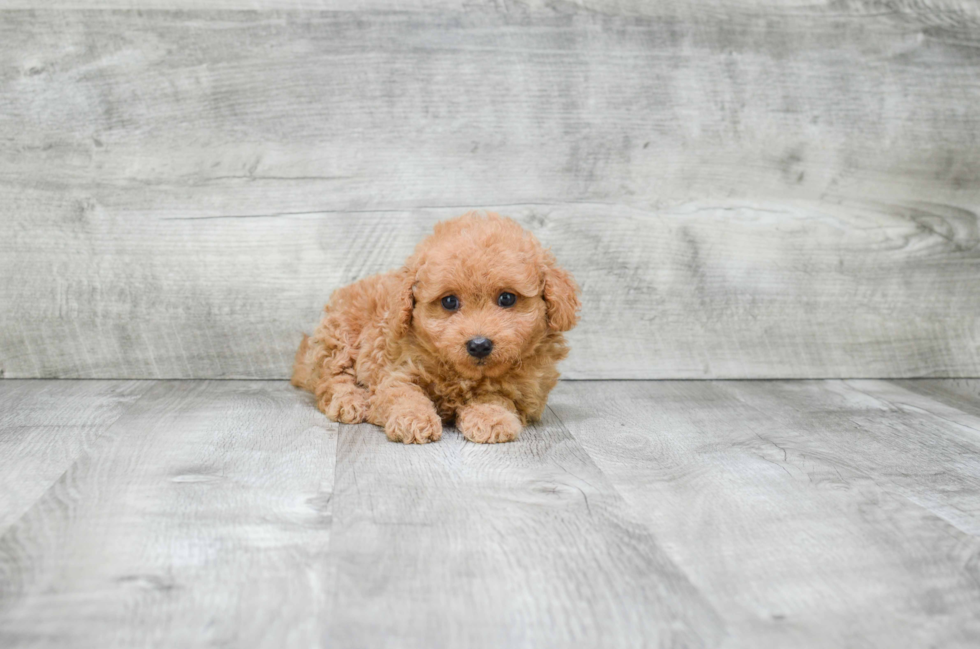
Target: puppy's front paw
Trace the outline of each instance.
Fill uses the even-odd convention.
[[[360,389],[334,393],[326,410],[327,416],[334,421],[347,424],[358,424],[365,421],[368,408],[368,400],[366,392]]]
[[[410,410],[402,410],[394,412],[390,415],[385,425],[385,433],[390,441],[400,441],[406,444],[418,443],[422,444],[432,441],[437,441],[441,438],[442,430],[441,420],[430,407],[427,411],[422,409]]]
[[[457,427],[465,438],[475,443],[499,443],[512,441],[516,439],[521,429],[521,422],[517,415],[502,406],[494,404],[469,404],[457,415]]]

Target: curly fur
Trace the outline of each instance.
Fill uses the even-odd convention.
[[[334,292],[312,337],[304,336],[296,355],[292,383],[315,394],[318,408],[333,420],[345,423],[370,422],[383,427],[390,440],[419,444],[440,439],[443,422],[455,422],[462,435],[474,442],[507,442],[516,438],[524,424],[541,417],[549,393],[560,377],[555,365],[568,354],[563,333],[576,325],[580,303],[575,280],[535,238],[511,219],[492,214],[470,213],[435,225],[434,233],[421,242],[402,268],[360,280]],[[493,353],[479,361],[466,353],[466,342],[477,335],[493,340]],[[497,306],[497,298],[503,290],[517,295],[517,303],[508,309]],[[452,313],[441,306],[442,298],[451,294],[459,297],[461,307]]]

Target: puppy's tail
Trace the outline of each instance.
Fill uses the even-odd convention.
[[[308,382],[310,378],[310,368],[307,355],[309,344],[309,337],[304,332],[302,340],[296,353],[291,381],[291,385],[308,390]]]

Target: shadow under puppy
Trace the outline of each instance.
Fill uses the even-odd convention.
[[[318,408],[335,421],[346,423],[370,422],[383,427],[390,440],[421,444],[441,438],[443,421],[453,422],[466,439],[483,443],[513,441],[525,423],[541,418],[548,395],[560,376],[555,365],[568,354],[563,333],[577,324],[578,287],[569,273],[557,266],[554,256],[513,220],[491,213],[484,216],[472,212],[436,225],[432,234],[421,242],[402,268],[360,280],[334,292],[313,335],[303,339],[296,356],[292,384],[315,393]]]

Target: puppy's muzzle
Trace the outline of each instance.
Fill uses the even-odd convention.
[[[484,337],[476,337],[471,339],[467,342],[466,347],[468,354],[478,359],[484,358],[492,352],[493,346],[492,341]]]

